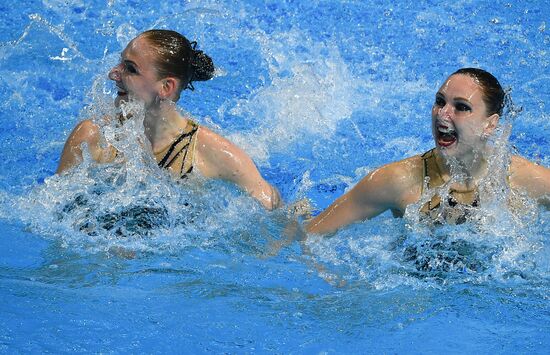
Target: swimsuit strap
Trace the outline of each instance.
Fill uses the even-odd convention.
[[[435,154],[434,153],[434,149],[432,149],[421,155],[423,162],[423,179],[425,180],[427,176],[429,179],[427,183],[427,188],[432,188],[442,186],[445,182],[442,177],[441,171],[437,163]]]
[[[196,142],[196,132],[198,131],[199,125],[194,122],[189,120],[186,128],[174,141],[171,145],[164,149],[165,153],[158,163],[159,167],[175,171],[179,171],[180,178],[183,178],[192,171],[194,161],[194,153]],[[160,155],[161,152],[156,155]]]
[[[423,173],[422,188],[421,193],[424,193],[424,183],[426,180],[426,186],[429,190],[432,187],[437,187],[442,185],[443,181],[440,175],[439,169],[435,160],[434,148],[421,155],[423,163]],[[441,203],[441,199],[438,195],[434,195],[422,208],[421,211],[426,213],[438,207]]]

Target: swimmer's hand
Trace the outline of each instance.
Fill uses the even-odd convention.
[[[311,219],[311,206],[310,201],[306,198],[304,198],[295,202],[287,207],[287,213],[284,220],[285,226],[283,230],[281,239],[269,241],[266,256],[269,257],[277,255],[281,249],[291,244],[295,241],[302,241],[306,239],[307,235],[298,219]]]

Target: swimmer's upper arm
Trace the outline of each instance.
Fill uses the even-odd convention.
[[[103,149],[100,145],[101,134],[98,126],[90,120],[84,120],[75,127],[69,136],[64,146],[58,167],[56,173],[58,174],[79,164],[82,160],[82,144],[86,143],[92,157],[97,162],[106,162],[111,161],[114,157],[114,149],[111,145]]]
[[[195,163],[202,175],[211,178],[218,178],[231,181],[242,188],[255,198],[266,208],[271,210],[280,206],[281,200],[278,191],[263,178],[252,160],[244,151],[228,140],[211,131],[207,128],[201,127],[198,132]]]
[[[550,209],[550,169],[537,164],[518,156],[513,156],[511,166],[511,176],[510,178],[512,187],[523,189],[533,198]]]
[[[401,186],[398,186],[395,182],[396,178],[399,178],[401,173],[398,163],[386,165],[371,172],[348,192],[336,200],[326,209],[312,220],[306,227],[307,233],[315,233],[324,234],[331,233],[342,227],[357,221],[369,219],[374,217],[389,209],[399,209],[402,198]]]

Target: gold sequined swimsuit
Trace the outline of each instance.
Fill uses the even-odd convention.
[[[161,151],[155,154],[159,167],[169,170],[181,178],[185,178],[192,170],[193,168],[195,149],[199,125],[191,120],[188,120],[188,124],[180,135],[169,145]]]

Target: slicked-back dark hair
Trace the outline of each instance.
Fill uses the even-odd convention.
[[[501,116],[503,111],[505,95],[504,91],[498,80],[491,74],[483,69],[475,68],[462,68],[451,74],[453,75],[458,74],[467,75],[475,79],[478,84],[482,89],[483,93],[483,100],[487,107],[487,113],[489,116],[496,113]]]
[[[193,90],[192,81],[205,81],[211,79],[214,75],[214,67],[212,59],[207,55],[201,51],[195,49],[196,42],[191,42],[177,31],[158,29],[153,29],[143,32],[140,36],[147,40],[148,44],[152,46],[156,52],[155,55],[156,68],[159,78],[174,77],[180,79],[180,86],[178,93],[182,90],[188,88]]]

